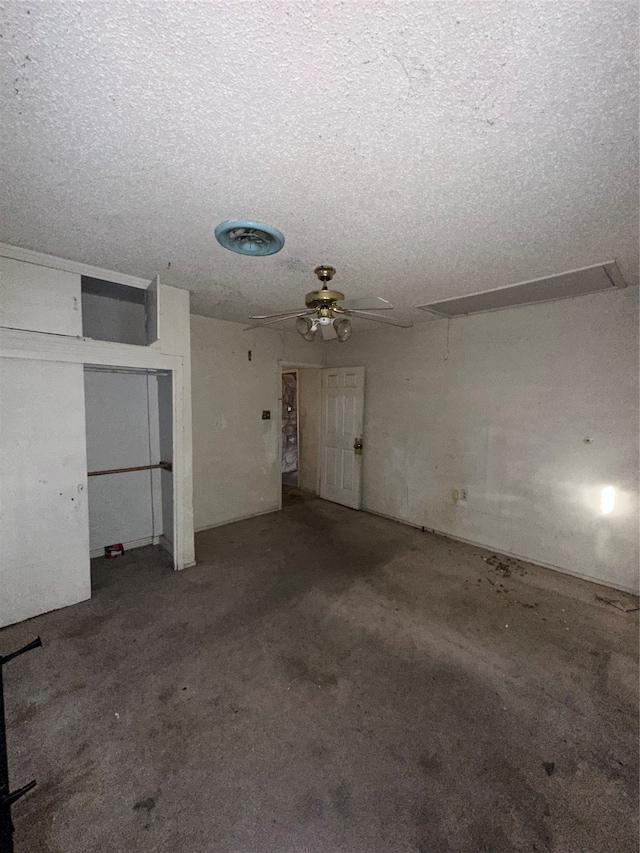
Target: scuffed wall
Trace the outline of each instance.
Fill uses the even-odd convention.
[[[600,294],[453,320],[430,321],[408,330],[357,331],[344,348],[326,348],[328,363],[333,366],[365,365],[365,445],[363,479],[363,508],[626,589],[638,589],[638,291],[634,288],[619,292]],[[614,505],[610,512],[602,513],[603,490],[613,487]],[[452,490],[465,488],[467,502],[453,501]]]
[[[195,529],[199,530],[249,516],[278,509],[280,497],[280,438],[278,413],[281,381],[279,363],[284,349],[280,334],[271,330],[243,331],[243,325],[193,315],[191,319],[192,398],[194,459],[194,501]],[[269,420],[262,420],[263,409],[272,413]]]

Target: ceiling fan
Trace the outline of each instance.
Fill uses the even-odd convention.
[[[331,281],[336,271],[334,267],[322,265],[315,268],[314,273],[322,283],[322,289],[307,293],[305,299],[305,309],[292,309],[274,314],[253,316],[249,319],[264,321],[247,327],[245,330],[258,328],[284,320],[296,318],[296,329],[306,341],[313,341],[319,329],[323,340],[337,340],[343,342],[349,339],[353,331],[349,318],[361,318],[409,329],[413,324],[381,316],[375,312],[393,309],[393,305],[388,301],[379,297],[367,297],[346,301],[344,294],[328,288],[327,283]]]

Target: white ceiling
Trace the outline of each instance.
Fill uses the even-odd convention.
[[[207,2],[5,2],[2,7],[2,93],[0,241],[148,278],[159,272],[163,282],[192,290],[192,311],[243,322],[251,313],[301,306],[304,293],[317,285],[312,269],[322,261],[338,267],[334,286],[352,297],[373,293],[393,300],[400,316],[419,322],[429,317],[412,306],[615,259],[629,283],[638,283],[638,6],[636,2],[454,2],[283,2],[279,0]],[[286,235],[285,249],[268,258],[244,258],[219,247],[212,232],[221,220],[250,217],[276,226]]]

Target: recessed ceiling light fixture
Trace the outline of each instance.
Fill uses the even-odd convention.
[[[249,256],[266,256],[276,253],[281,250],[285,242],[283,234],[277,229],[265,224],[248,220],[234,220],[220,223],[215,230],[216,239],[225,248],[236,253]]]

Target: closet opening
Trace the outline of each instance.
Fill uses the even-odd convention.
[[[174,520],[172,373],[168,371],[85,365],[84,372],[88,481],[88,504],[90,553],[91,559],[109,556],[115,559],[133,549],[154,545],[163,547],[172,557],[166,561],[168,566],[173,562]]]
[[[152,282],[147,289],[124,285],[87,276],[81,276],[82,333],[84,337],[106,341],[143,346],[147,346],[157,340],[157,281]]]

